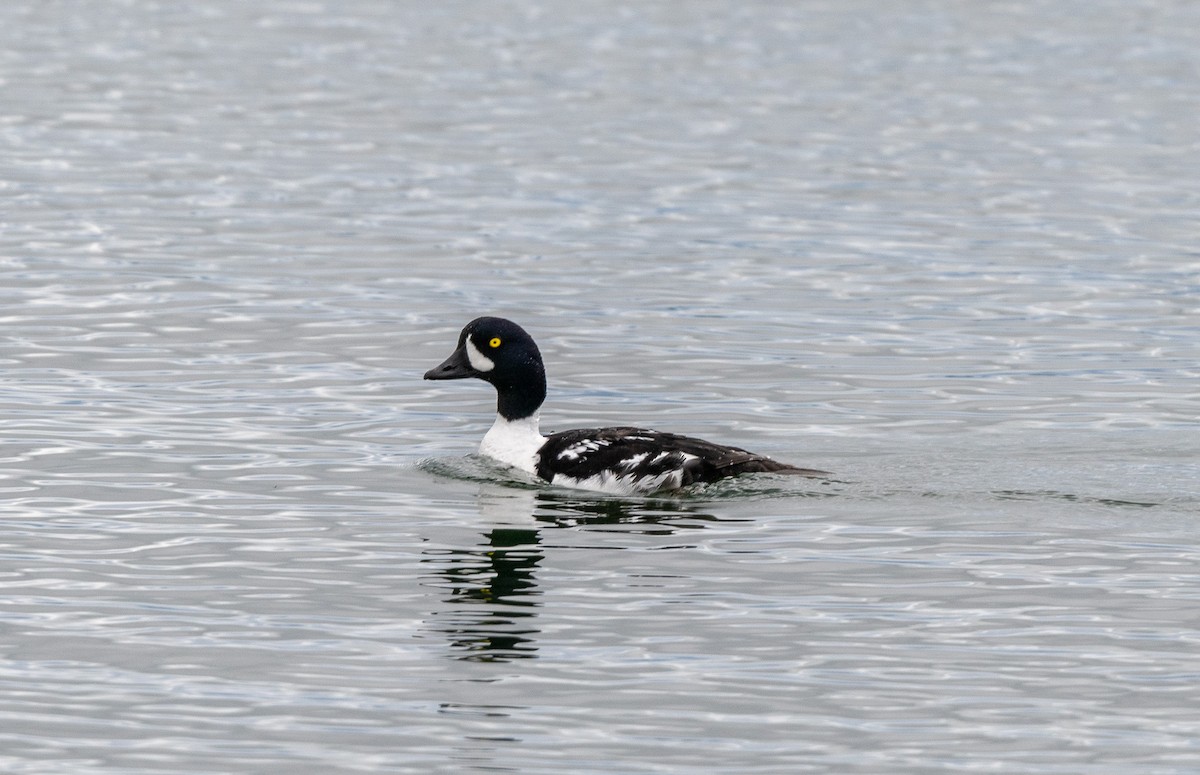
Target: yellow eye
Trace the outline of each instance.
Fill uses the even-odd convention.
[[[489,346],[494,349],[499,347],[503,341],[498,337],[493,337],[489,342]]]

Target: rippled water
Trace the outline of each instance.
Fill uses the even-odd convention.
[[[0,585],[0,771],[7,773],[877,773],[881,772],[1190,773],[1200,768],[1200,548],[1198,192],[1196,6],[1160,2],[562,4],[553,0],[435,7],[356,0],[346,3],[6,3],[0,10],[3,165],[0,222]],[[763,476],[658,499],[619,499],[519,485],[471,454],[492,418],[486,385],[421,382],[473,315],[511,315],[537,336],[551,371],[546,427],[630,422],[726,441],[838,474],[831,484]]]

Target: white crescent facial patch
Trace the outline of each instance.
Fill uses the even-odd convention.
[[[474,344],[470,337],[467,337],[465,341],[466,350],[469,362],[474,369],[481,372],[488,372],[494,369],[495,365],[493,361],[482,353]]]

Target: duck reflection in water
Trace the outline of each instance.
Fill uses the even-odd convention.
[[[456,658],[469,661],[509,661],[537,656],[537,613],[542,603],[535,572],[547,557],[542,541],[544,530],[563,529],[573,530],[610,529],[618,525],[630,533],[672,534],[681,530],[696,529],[717,518],[700,513],[677,501],[632,501],[613,498],[592,498],[571,494],[506,489],[499,493],[481,493],[481,508],[496,526],[481,533],[482,542],[469,548],[428,550],[421,562],[431,565],[435,575],[426,583],[449,593],[443,598],[448,607],[434,612],[430,627],[448,638]],[[524,514],[517,520],[515,506]]]
[[[452,647],[461,654],[460,658],[475,661],[503,661],[534,656],[536,649],[534,618],[540,595],[533,572],[543,558],[538,530],[503,527],[483,532],[484,544],[475,548],[428,551],[422,561],[436,565],[440,588],[450,590],[445,600],[452,607],[435,613],[435,628],[449,636]]]

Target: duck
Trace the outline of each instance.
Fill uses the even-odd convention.
[[[474,319],[461,330],[455,351],[440,364],[423,374],[425,380],[479,379],[493,386],[497,394],[496,420],[483,438],[478,451],[484,456],[554,486],[622,495],[644,495],[678,490],[698,483],[709,483],[744,474],[767,473],[827,478],[828,472],[791,465],[742,449],[682,435],[634,427],[581,428],[543,435],[540,430],[540,410],[547,396],[546,372],[542,356],[533,338],[521,326],[505,318],[485,316]]]

